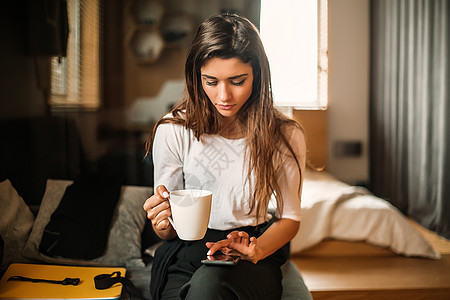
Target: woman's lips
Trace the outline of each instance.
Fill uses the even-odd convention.
[[[218,104],[219,108],[223,110],[229,110],[233,108],[235,106],[233,105],[228,105]]]

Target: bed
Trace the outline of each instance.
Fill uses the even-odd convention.
[[[302,199],[303,219],[300,230],[291,243],[291,259],[299,270],[312,295],[315,300],[328,299],[338,300],[357,299],[450,299],[450,241],[421,226],[413,220],[405,216],[388,202],[371,194],[367,189],[346,184],[324,171],[308,170],[305,177]]]
[[[337,179],[325,171],[319,171],[307,169],[305,176],[302,194],[302,222],[299,232],[291,242],[291,254],[298,254],[305,250],[310,248],[324,240],[331,239],[346,241],[362,241],[375,246],[389,249],[399,255],[410,257],[423,257],[433,259],[440,259],[440,254],[433,247],[416,229],[400,211],[384,199],[377,197],[364,188],[347,184]]]

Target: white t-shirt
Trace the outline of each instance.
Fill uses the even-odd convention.
[[[153,154],[155,187],[163,185],[170,191],[180,189],[204,189],[212,192],[212,204],[209,228],[220,230],[227,230],[249,225],[254,226],[270,219],[270,215],[262,216],[255,224],[256,212],[249,213],[249,188],[247,178],[248,164],[245,160],[245,139],[230,140],[218,135],[203,135],[198,142],[191,130],[179,125],[167,123],[158,126],[153,145]],[[300,197],[301,193],[300,171],[293,157],[289,155],[277,154],[277,167],[278,183],[281,189],[284,203],[282,217],[300,221],[301,217]],[[304,160],[306,149],[303,132],[299,129],[291,130],[289,142],[299,159],[303,175],[305,164]]]

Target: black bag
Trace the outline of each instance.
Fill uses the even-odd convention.
[[[117,177],[102,175],[91,174],[82,176],[71,185],[67,187],[64,195],[59,205],[53,214],[50,221],[45,228],[39,248],[40,252],[48,256],[60,256],[68,258],[85,259],[93,259],[102,255],[106,247],[109,230],[113,214],[120,195],[121,185]]]
[[[115,284],[120,282],[123,286],[121,299],[124,299],[123,294],[125,291],[128,295],[129,299],[134,300],[140,300],[144,299],[139,291],[135,286],[129,279],[122,276],[120,272],[114,272],[111,274],[101,274],[94,277],[94,282],[96,289],[102,290],[109,288]]]

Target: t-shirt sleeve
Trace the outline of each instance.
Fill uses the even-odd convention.
[[[158,125],[153,143],[152,155],[154,167],[154,183],[155,188],[160,185],[163,185],[170,191],[183,188],[184,184],[183,173],[183,157],[184,137],[183,133],[185,129],[182,126],[168,123]]]
[[[283,199],[283,206],[282,215],[280,216],[277,210],[277,217],[286,218],[301,222],[301,196],[303,180],[303,177],[305,173],[306,157],[306,144],[303,131],[299,128],[295,127],[294,129],[291,129],[290,138],[288,139],[289,143],[293,150],[298,161],[298,164],[290,152],[286,148],[280,155],[281,164],[277,170],[277,181],[281,191]]]

